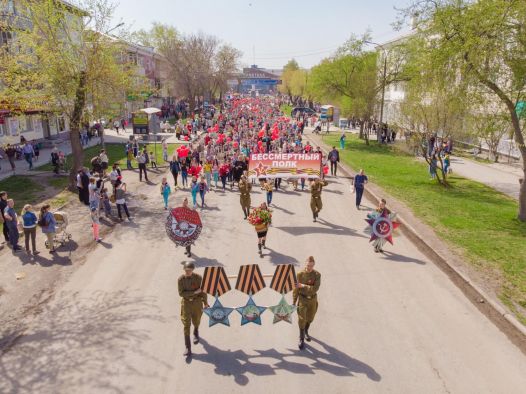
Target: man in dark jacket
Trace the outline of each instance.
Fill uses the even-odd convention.
[[[90,204],[89,199],[89,177],[87,173],[87,169],[85,167],[80,175],[80,178],[82,186],[82,191],[81,189],[82,196],[82,200],[86,206]]]
[[[170,170],[174,179],[175,186],[177,189],[178,185],[178,173],[181,171],[180,164],[174,157],[170,163]]]
[[[330,160],[331,170],[331,175],[336,176],[337,170],[337,165],[340,160],[339,155],[339,153],[335,146],[333,146],[331,151],[329,152],[328,157],[329,162]]]
[[[5,223],[6,221],[4,215],[4,211],[7,206],[7,201],[8,195],[7,197],[7,192],[1,190],[0,195],[0,215],[2,220],[3,226],[3,235],[6,243],[10,242],[9,241],[9,231],[8,227]]]

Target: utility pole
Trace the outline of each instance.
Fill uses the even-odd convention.
[[[383,125],[383,118],[385,98],[385,92],[387,80],[387,52],[384,46],[380,44],[370,41],[363,41],[366,43],[375,45],[381,48],[383,53],[383,64],[382,85],[382,89],[381,104],[380,113],[379,126],[377,129],[377,142],[380,143],[381,129]]]
[[[383,70],[382,93],[381,102],[379,128],[377,131],[377,141],[380,142],[380,130],[383,126],[383,115],[384,109],[385,95],[386,83],[387,61],[387,52],[383,48],[382,46],[383,52],[384,61]]]

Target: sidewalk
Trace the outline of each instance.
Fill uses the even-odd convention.
[[[41,149],[38,161],[33,161],[33,170],[29,171],[28,168],[28,163],[23,159],[19,160],[15,160],[15,172],[11,171],[11,166],[6,156],[0,162],[0,180],[3,180],[13,175],[31,175],[39,172],[38,167],[47,164],[51,162],[51,156],[52,148],[44,148],[46,149]],[[59,141],[55,146],[67,155],[71,153],[71,146],[69,140],[65,140],[63,141]],[[98,137],[94,137],[86,147],[94,146],[99,144],[100,140]]]
[[[468,159],[453,155],[451,158],[451,166],[453,173],[461,176],[484,184],[513,198],[518,200],[520,187],[519,180],[524,177],[522,170],[518,167],[501,163],[481,163]],[[331,127],[331,135],[339,135],[342,130],[336,127]],[[351,130],[345,129],[346,133],[358,134],[359,130],[355,129]],[[376,139],[376,135],[370,135],[371,141]],[[313,128],[304,128],[312,133]],[[326,135],[323,131],[320,136]]]
[[[453,173],[484,184],[512,197],[518,200],[519,196],[519,181],[524,175],[520,169],[512,166],[496,163],[489,164],[479,163],[475,161],[455,156],[451,156],[451,166]]]
[[[31,175],[39,172],[38,167],[47,164],[51,162],[51,154],[52,148],[40,149],[39,161],[33,161],[34,170],[28,171],[28,163],[23,159],[15,161],[16,168],[15,175]],[[125,132],[120,131],[118,135],[114,129],[105,129],[104,134],[105,143],[121,143],[125,144],[133,134],[131,128],[127,128]],[[4,158],[0,160],[0,180],[3,180],[13,175],[14,175],[9,162],[5,156]],[[166,138],[168,144],[188,144],[189,142],[178,140],[174,133],[158,133],[162,138]],[[71,153],[71,146],[69,140],[59,140],[55,146],[67,155]],[[100,143],[100,137],[93,137],[88,145],[84,147],[84,149],[101,144]],[[161,141],[156,142],[160,145]],[[148,143],[154,143],[153,140]]]

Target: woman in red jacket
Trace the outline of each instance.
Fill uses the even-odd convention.
[[[195,158],[192,162],[191,166],[188,170],[188,174],[192,177],[200,178],[199,177],[201,171],[201,168],[195,160]]]
[[[220,167],[219,170],[219,175],[221,179],[223,190],[224,192],[225,190],[226,184],[228,173],[229,175],[230,167],[229,165],[225,160]]]

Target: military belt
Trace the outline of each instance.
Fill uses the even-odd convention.
[[[300,296],[309,300],[310,300],[316,297],[316,294],[311,296],[307,296],[307,295],[300,294]]]

